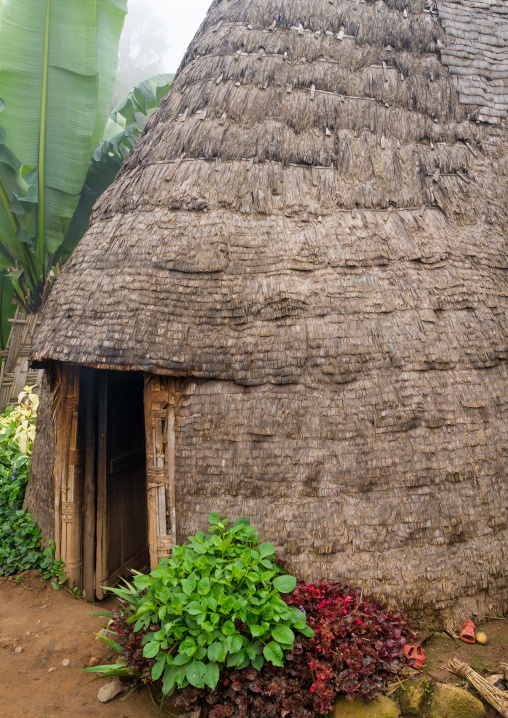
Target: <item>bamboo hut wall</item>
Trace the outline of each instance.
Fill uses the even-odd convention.
[[[95,206],[91,227],[57,280],[34,344],[33,359],[40,364],[53,360],[196,379],[175,415],[175,481],[179,539],[205,524],[208,510],[246,514],[287,553],[296,573],[342,575],[416,611],[438,605],[446,615],[497,610],[506,599],[507,343],[508,122],[482,121],[475,103],[465,103],[459,75],[444,65],[445,49],[457,47],[458,36],[433,4],[419,0],[358,3],[344,0],[215,0],[187,53],[172,88],[116,180]],[[468,36],[478,53],[467,60],[490,85],[502,88],[503,55]],[[496,48],[499,25],[486,8]],[[488,72],[476,65],[483,54],[493,65]]]
[[[78,433],[80,376],[78,367],[66,366],[57,366],[57,382],[61,390],[58,404],[55,409],[56,444],[55,449],[55,512],[55,532],[56,556],[63,558],[69,587],[81,586],[82,574],[82,522],[83,518],[82,455],[81,438]]]
[[[150,555],[150,563],[153,569],[161,559],[171,556],[171,548],[176,542],[175,477],[175,411],[177,392],[177,381],[170,377],[147,375],[145,379],[144,401],[145,407],[145,423],[147,454],[147,481],[148,539]]]
[[[32,315],[26,316],[17,309],[11,322],[12,326],[5,350],[0,353],[3,359],[0,371],[0,412],[4,410],[7,406],[16,404],[20,393],[26,385],[35,386],[38,393],[41,389],[42,381],[42,370],[34,371],[29,369],[29,358],[32,342],[39,319],[39,315]]]

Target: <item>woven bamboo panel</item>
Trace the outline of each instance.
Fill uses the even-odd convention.
[[[42,374],[41,370],[29,370],[29,357],[33,338],[39,319],[39,315],[30,315],[26,316],[17,308],[12,323],[12,327],[5,351],[0,353],[4,358],[0,371],[0,412],[4,410],[6,406],[17,403],[19,394],[25,385],[36,386],[36,394],[40,389]]]
[[[175,454],[174,432],[176,385],[175,380],[169,377],[147,376],[145,384],[145,418],[147,457],[148,525],[150,560],[152,568],[156,566],[161,558],[170,557],[172,547],[176,540],[175,490],[174,458]]]

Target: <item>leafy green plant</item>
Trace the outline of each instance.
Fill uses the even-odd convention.
[[[35,423],[39,401],[38,397],[33,391],[35,387],[24,386],[23,390],[18,396],[18,404],[13,407],[7,407],[3,415],[0,416],[0,447],[2,442],[8,444],[11,439],[17,443],[21,454],[27,458],[18,457],[14,466],[17,470],[20,460],[23,465],[28,463],[28,458],[31,454],[35,435]]]
[[[233,667],[240,669],[252,666],[259,670],[268,662],[276,666],[283,666],[285,653],[294,649],[295,631],[309,637],[314,636],[304,613],[295,606],[289,606],[280,596],[294,590],[297,579],[284,573],[276,563],[274,545],[269,542],[262,543],[247,518],[238,519],[230,529],[217,513],[211,513],[209,535],[198,531],[184,546],[173,546],[173,557],[164,560],[148,575],[136,573],[132,583],[120,588],[109,589],[120,597],[122,604],[110,626],[116,638],[102,637],[110,646],[123,653],[125,661],[114,666],[115,671],[128,669],[142,678],[148,664],[151,680],[162,680],[162,689],[164,696],[188,685],[215,689],[222,669]],[[85,670],[104,673],[105,666]]]
[[[0,224],[0,277],[10,277],[14,293],[4,286],[0,295],[3,324],[11,312],[12,298],[24,312],[35,313],[43,306],[62,263],[66,261],[87,229],[93,204],[97,198],[112,182],[130,150],[135,146],[148,119],[170,87],[173,75],[158,75],[140,83],[117,106],[107,119],[116,72],[118,44],[127,10],[127,0],[86,0],[71,3],[36,0],[7,0],[0,25]]]
[[[38,567],[41,573],[42,579],[49,580],[55,590],[59,590],[66,581],[67,577],[64,571],[65,565],[63,559],[55,559],[56,545],[54,541],[50,541],[49,545],[42,553],[42,557]],[[78,596],[79,590],[77,593],[75,588],[72,593]]]
[[[145,80],[131,90],[118,104],[110,114],[103,137],[91,160],[78,204],[59,254],[60,261],[65,262],[88,228],[93,206],[98,198],[112,183],[129,153],[138,142],[149,118],[157,110],[160,101],[170,89],[174,75],[162,74]]]
[[[90,160],[103,135],[116,72],[118,44],[127,8],[127,0],[87,0],[83,2],[55,2],[36,0],[7,0],[1,16],[0,31],[0,91],[2,116],[0,132],[0,264],[9,268],[18,303],[25,311],[35,312],[43,305],[55,273],[53,268],[78,203]]]
[[[45,551],[41,550],[41,532],[33,517],[22,509],[29,472],[29,454],[32,448],[33,436],[38,398],[26,387],[20,395],[20,405],[13,407],[8,407],[0,418],[0,502],[0,575],[9,576],[31,569],[40,570],[46,579],[50,579],[54,588],[58,588],[66,581],[62,560],[54,561],[55,545],[53,541]]]

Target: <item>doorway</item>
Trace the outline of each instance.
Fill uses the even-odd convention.
[[[83,461],[83,565],[82,584],[87,600],[102,599],[107,594],[106,587],[115,585],[120,578],[130,576],[130,569],[148,570],[149,562],[147,519],[147,498],[145,430],[143,392],[145,379],[141,372],[82,369],[80,379],[80,415],[82,431]]]

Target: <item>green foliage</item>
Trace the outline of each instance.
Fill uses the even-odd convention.
[[[170,87],[173,75],[158,75],[140,83],[118,104],[108,120],[108,110],[115,77],[118,44],[127,8],[127,0],[89,0],[71,3],[64,0],[9,0],[2,14],[0,29],[0,224],[0,276],[9,276],[13,291],[0,284],[0,311],[3,328],[11,311],[12,298],[25,312],[35,313],[43,306],[62,263],[68,259],[87,229],[93,205],[100,194],[111,184],[130,151],[138,141],[148,119]]]
[[[314,635],[302,611],[285,603],[279,594],[294,591],[297,579],[283,573],[275,561],[273,543],[262,543],[247,518],[238,519],[230,529],[216,512],[209,516],[210,525],[209,536],[199,531],[184,546],[173,546],[173,557],[163,560],[149,575],[135,574],[133,584],[111,590],[123,600],[124,610],[130,614],[126,621],[141,638],[143,658],[150,661],[152,680],[162,679],[162,688],[165,695],[188,685],[213,688],[217,685],[220,671],[227,667],[244,668],[251,665],[260,670],[267,661],[277,666],[283,666],[285,653],[293,649],[296,631],[308,636]],[[116,621],[120,629],[117,641],[122,644],[126,632],[121,620]],[[137,657],[135,669],[140,670],[142,666]],[[128,635],[128,645],[132,644],[132,635]]]
[[[88,0],[84,2],[68,2],[64,0],[8,0],[2,13],[0,29],[0,107],[3,111],[0,132],[0,264],[10,269],[19,304],[25,311],[34,312],[43,304],[53,278],[53,261],[64,240],[79,199],[91,157],[99,143],[105,128],[116,70],[118,44],[127,8],[127,0]]]
[[[7,346],[7,342],[11,329],[9,319],[14,318],[15,312],[15,306],[13,303],[14,287],[8,276],[8,272],[5,267],[0,267],[0,347],[3,351]]]
[[[29,424],[27,431],[31,431],[35,421],[35,413],[21,407],[8,407],[0,419],[2,430],[0,434],[0,576],[10,576],[29,569],[41,570],[43,578],[51,580],[54,588],[59,588],[66,578],[63,572],[63,562],[54,560],[55,547],[54,542],[43,552],[41,548],[41,533],[33,517],[22,509],[29,470],[29,456],[21,451],[16,435],[19,429],[18,420],[21,412],[29,413],[28,418],[22,413],[23,421]],[[27,446],[27,450],[31,450],[31,441]]]
[[[34,387],[25,386],[18,396],[18,404],[13,407],[7,407],[3,415],[0,416],[0,445],[8,446],[11,441],[16,442],[20,453],[26,460],[31,455],[35,433],[35,424],[39,399],[37,395],[31,392]]]
[[[149,118],[157,109],[160,101],[170,89],[174,75],[159,75],[143,81],[129,92],[118,104],[110,114],[102,140],[90,163],[78,206],[75,212],[64,242],[58,253],[58,258],[64,263],[87,230],[93,206],[98,198],[112,183],[129,153],[138,142]]]

